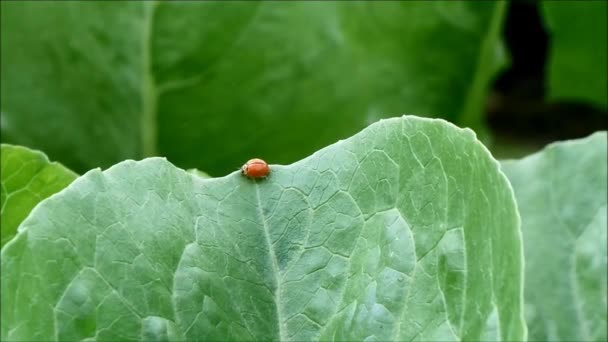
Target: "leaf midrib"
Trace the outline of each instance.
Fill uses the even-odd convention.
[[[268,246],[269,255],[271,262],[275,285],[274,292],[274,301],[276,309],[277,322],[279,337],[279,341],[289,341],[285,335],[283,324],[283,316],[280,303],[281,299],[281,281],[279,278],[279,269],[276,255],[270,237],[267,221],[263,212],[259,188],[259,186],[256,182],[255,187],[257,204],[256,205],[260,219],[263,226],[265,239]]]
[[[156,143],[157,137],[157,95],[156,84],[152,69],[152,62],[151,43],[155,10],[159,4],[157,0],[145,1],[142,3],[144,14],[142,25],[142,37],[141,54],[142,58],[141,63],[142,68],[141,89],[142,102],[141,127],[141,149],[143,157],[155,156],[157,153]]]
[[[494,53],[495,45],[499,38],[500,30],[505,19],[506,3],[502,2],[497,2],[490,19],[490,26],[488,31],[482,41],[480,49],[477,58],[476,67],[474,71],[474,75],[467,93],[465,102],[459,116],[464,127],[476,128],[476,120],[481,114],[481,108],[483,104],[483,96],[487,90],[488,84],[486,74],[491,71],[492,65],[496,61],[490,56]]]

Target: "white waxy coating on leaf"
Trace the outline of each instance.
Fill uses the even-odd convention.
[[[513,186],[521,214],[526,260],[526,315],[531,340],[560,341],[604,341],[607,337],[606,297],[607,253],[606,232],[608,228],[606,219],[608,178],[607,173],[607,136],[604,131],[583,139],[553,144],[540,152],[520,160],[504,161],[502,167]]]
[[[39,205],[23,224],[22,231],[2,253],[2,339],[135,340],[139,339],[238,340],[479,340],[483,335],[510,341],[526,338],[522,312],[522,248],[516,207],[509,184],[496,163],[470,130],[461,130],[441,120],[404,117],[377,122],[351,138],[322,149],[310,157],[289,166],[272,165],[273,173],[264,182],[253,182],[236,172],[222,178],[200,179],[159,158],[123,162],[106,171],[92,170],[59,194]]]

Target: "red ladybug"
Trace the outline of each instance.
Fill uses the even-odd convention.
[[[241,173],[245,176],[252,178],[264,178],[268,176],[270,172],[270,169],[267,163],[261,159],[255,158],[251,159],[244,164],[241,169]]]

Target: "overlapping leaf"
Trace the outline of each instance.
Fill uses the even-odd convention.
[[[555,144],[536,154],[520,160],[503,162],[503,168],[513,186],[521,215],[525,249],[526,281],[526,313],[531,341],[605,341],[607,337],[607,289],[606,276],[608,271],[607,256],[607,189],[608,185],[607,166],[607,133],[596,133],[588,138]]]
[[[1,154],[0,197],[1,247],[15,236],[18,226],[38,203],[49,196],[63,189],[75,179],[77,175],[60,164],[50,162],[43,153],[31,150],[24,147],[2,144],[0,148]]]

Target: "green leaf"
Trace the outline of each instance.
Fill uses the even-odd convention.
[[[525,328],[522,312],[522,250],[517,211],[511,190],[497,163],[470,130],[461,130],[444,121],[406,117],[380,121],[349,139],[330,146],[290,166],[271,165],[270,178],[254,181],[235,172],[223,178],[200,179],[159,158],[123,162],[105,171],[93,170],[44,203],[24,222],[19,235],[2,251],[2,339],[121,340],[187,339],[192,340],[491,340],[524,340]]]
[[[95,167],[107,167],[125,159],[161,155],[184,168],[196,167],[217,176],[229,173],[253,155],[284,164],[293,162],[338,139],[349,136],[381,118],[406,113],[437,115],[476,129],[480,127],[484,93],[496,67],[498,40],[505,2],[427,2],[255,2],[169,1],[79,2],[2,1],[1,68],[2,93],[2,137],[7,141],[40,148],[75,170],[85,171]]]
[[[49,161],[43,153],[19,146],[2,144],[0,147],[1,155],[0,194],[0,213],[1,243],[2,247],[15,236],[18,226],[28,215],[33,208],[41,201],[66,187],[78,176],[59,163]]]
[[[607,268],[607,189],[608,185],[607,166],[607,136],[604,132],[594,134],[588,138],[552,144],[541,152],[520,160],[503,162],[502,166],[513,186],[521,214],[525,251],[526,279],[525,283],[526,311],[530,340],[539,341],[605,341],[607,328],[606,272]]]
[[[550,35],[549,65],[547,70],[549,93],[552,98],[563,99],[574,99],[588,101],[608,109],[608,10],[606,1],[542,1],[541,4],[546,25]]]

